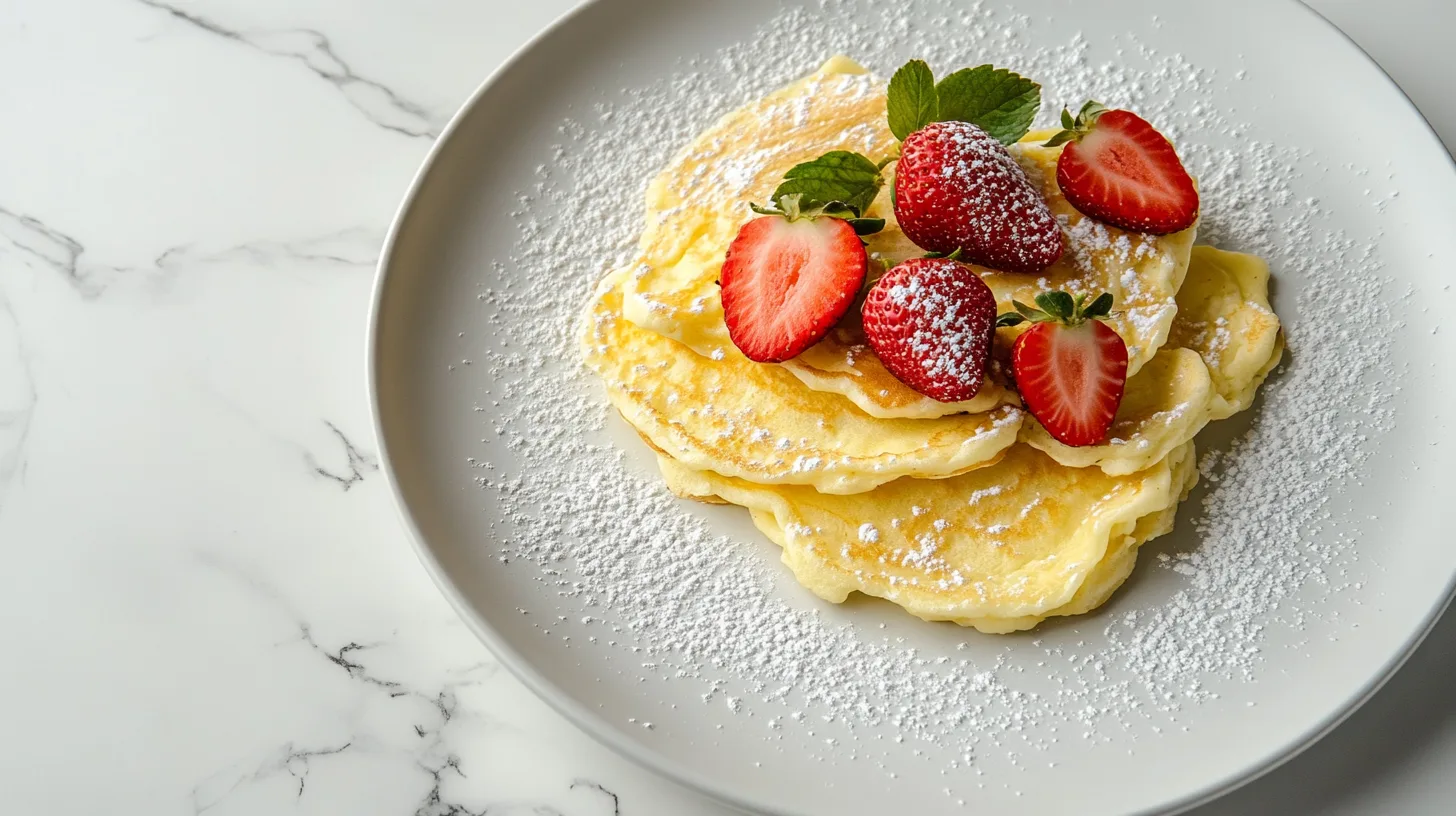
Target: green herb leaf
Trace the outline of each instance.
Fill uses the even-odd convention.
[[[977,125],[1004,144],[1014,143],[1027,133],[1039,109],[1041,101],[1040,85],[1009,70],[984,65],[958,71],[946,77],[936,87],[938,102],[938,121],[962,121]]]
[[[1016,300],[1012,300],[1013,306],[1020,315],[1027,320],[1035,322],[1046,319],[1047,315],[1043,312]]]
[[[1038,294],[1035,299],[1038,306],[1047,314],[1060,320],[1068,319],[1074,314],[1075,306],[1071,295],[1062,291],[1054,291]]]
[[[1084,318],[1095,318],[1104,317],[1110,314],[1113,303],[1113,295],[1109,292],[1104,292],[1083,309],[1082,314]]]
[[[1095,120],[1099,116],[1107,110],[1105,106],[1094,100],[1087,100],[1077,114],[1076,120],[1078,125],[1083,125],[1090,126]]]
[[[878,195],[883,179],[875,163],[862,155],[848,151],[832,151],[809,162],[802,163],[790,169],[772,195],[775,202],[788,195],[800,195],[800,208],[807,209],[840,203],[857,217],[863,214]]]
[[[912,60],[896,71],[889,83],[887,93],[887,111],[889,128],[896,138],[903,140],[912,133],[930,123],[940,120],[937,90],[931,70],[923,60]]]
[[[1063,129],[1054,135],[1043,144],[1044,147],[1056,147],[1071,141],[1079,139],[1090,132],[1097,118],[1107,109],[1096,101],[1088,100],[1080,109],[1077,115],[1073,117],[1068,109],[1064,108],[1060,119]]]
[[[801,203],[803,196],[798,193],[792,193],[774,197],[784,216],[791,221],[798,219],[801,215]]]
[[[851,218],[846,220],[848,224],[852,227],[857,235],[864,236],[880,232],[885,226],[885,219],[877,218]]]
[[[1046,148],[1056,147],[1066,143],[1074,139],[1077,135],[1074,130],[1069,129],[1060,131],[1042,145]]]
[[[1014,312],[1007,312],[998,316],[995,325],[998,327],[1006,327],[1018,325],[1026,320],[1021,314]]]

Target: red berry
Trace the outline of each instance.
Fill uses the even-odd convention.
[[[1103,440],[1114,419],[1124,391],[1128,359],[1125,342],[1110,326],[1097,320],[1087,320],[1077,325],[1052,321],[1037,323],[1018,337],[1013,347],[1012,362],[1016,385],[1029,411],[1054,438],[1068,446],[1094,445]]]
[[[975,397],[983,382],[996,322],[996,301],[993,293],[973,270],[951,259],[912,258],[891,269],[870,289],[861,312],[867,341],[887,370],[911,388],[941,402],[959,402]]]
[[[721,296],[726,325],[733,343],[750,359],[760,362],[781,362],[797,355],[821,339],[847,311],[864,282],[869,262],[863,244],[850,224],[840,218],[827,217],[790,219],[772,214],[746,222],[728,248],[720,274]]]
[[[962,121],[935,122],[909,135],[902,143],[895,179],[895,214],[900,228],[912,242],[930,252],[947,255],[959,249],[962,259],[995,269],[1011,272],[1038,273],[1056,261],[1063,252],[1062,231],[1046,202],[1005,147],[979,127]]]
[[[1065,198],[1080,212],[1123,230],[1165,235],[1192,227],[1199,211],[1199,196],[1192,180],[1169,141],[1142,118],[1126,110],[1094,111],[1082,117],[1058,159],[1057,181]]]

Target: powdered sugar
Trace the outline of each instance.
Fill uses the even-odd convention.
[[[887,368],[923,393],[949,403],[973,398],[984,381],[996,314],[996,302],[988,287],[963,265],[944,259],[912,259],[889,271],[870,291],[863,311],[867,338]]]
[[[1390,384],[1371,375],[1388,367],[1389,342],[1352,329],[1386,320],[1372,237],[1333,234],[1318,204],[1297,193],[1299,149],[1258,142],[1237,118],[1204,102],[1210,86],[1233,81],[1135,43],[1115,63],[1091,59],[1086,41],[1038,42],[1030,21],[985,5],[933,0],[909,10],[895,3],[860,25],[829,24],[845,3],[827,1],[819,14],[789,10],[746,44],[684,64],[681,72],[562,128],[556,162],[538,169],[539,183],[515,214],[523,240],[481,293],[482,323],[519,341],[505,350],[474,353],[498,378],[493,388],[514,410],[480,413],[481,435],[505,446],[523,465],[510,469],[473,450],[476,481],[505,516],[498,541],[483,541],[515,578],[548,586],[558,599],[564,622],[531,616],[543,641],[559,638],[567,616],[592,635],[565,645],[645,679],[696,686],[714,713],[760,728],[765,742],[836,762],[866,761],[901,769],[922,751],[964,773],[948,787],[950,801],[985,781],[985,769],[1014,769],[1073,741],[1107,742],[1119,734],[1175,732],[1184,706],[1213,701],[1245,678],[1258,677],[1270,629],[1298,631],[1319,620],[1322,596],[1359,591],[1352,535],[1328,503],[1359,474],[1369,441],[1390,427]],[[1300,363],[1275,372],[1245,434],[1200,462],[1206,486],[1180,513],[1183,547],[1141,566],[1165,572],[1166,596],[1115,604],[1111,615],[1049,627],[1039,636],[1003,640],[921,624],[881,605],[827,610],[786,590],[776,555],[753,537],[720,537],[695,508],[674,500],[642,463],[642,447],[611,423],[595,388],[575,368],[574,317],[601,274],[629,262],[641,219],[641,205],[602,207],[634,189],[715,116],[805,72],[838,50],[885,74],[911,55],[944,70],[991,60],[1043,82],[1047,125],[1060,102],[1091,98],[1136,109],[1170,136],[1201,183],[1205,240],[1269,257],[1276,279],[1302,283],[1279,304],[1281,314],[1298,316],[1305,304],[1342,304],[1320,321],[1289,321],[1288,342]],[[931,537],[904,557],[934,557]],[[724,166],[712,169],[730,179],[752,168]],[[1359,412],[1342,410],[1353,393],[1365,403]],[[669,720],[644,708],[638,722]]]
[[[929,125],[904,140],[896,171],[896,213],[903,233],[920,247],[945,254],[960,249],[966,259],[998,269],[1021,272],[1040,272],[1062,255],[1062,232],[1045,202],[1020,165],[1002,144],[975,125],[959,122],[938,122]]]

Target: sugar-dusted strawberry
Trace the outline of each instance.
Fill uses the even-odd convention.
[[[1062,115],[1063,130],[1046,143],[1048,147],[1066,144],[1058,159],[1057,180],[1063,194],[1076,209],[1093,218],[1122,229],[1154,234],[1167,234],[1191,227],[1198,216],[1200,195],[1169,140],[1138,115],[1125,110],[1109,110],[1095,102],[1087,102],[1075,118],[1065,109]]]
[[[1004,145],[975,125],[962,122],[936,122],[918,130],[904,140],[895,176],[895,215],[902,232],[919,246],[933,253],[949,254],[959,249],[962,258],[997,270],[1036,274],[1059,259],[1063,250],[1061,229],[1045,201]]]
[[[759,362],[781,362],[799,354],[818,341],[842,318],[863,285],[869,263],[861,236],[883,228],[883,219],[863,217],[881,187],[880,165],[860,155],[836,150],[790,169],[766,206],[750,205],[762,216],[744,224],[727,250],[719,281],[726,325],[733,343],[750,359]]]
[[[1124,392],[1128,360],[1126,345],[1116,331],[1100,320],[1109,314],[1113,298],[1108,292],[1086,305],[1084,295],[1075,299],[1063,291],[1039,294],[1036,299],[1039,310],[1014,301],[1016,311],[1001,315],[996,325],[1015,325],[1027,320],[1036,324],[1018,336],[1012,351],[1012,366],[1017,387],[1028,410],[1055,439],[1069,446],[1085,446],[1102,442],[1112,424]]]
[[[1043,197],[1005,147],[1025,135],[1040,106],[1040,85],[1010,71],[986,65],[956,71],[937,83],[926,63],[913,59],[893,75],[887,93],[887,115],[892,133],[902,141],[894,182],[894,210],[901,230],[913,242],[931,253],[947,255],[959,250],[963,259],[1004,271],[1036,273],[1058,260],[1063,250],[1061,230]]]
[[[869,291],[862,309],[864,330],[868,342],[887,369],[908,386],[941,402],[959,402],[974,397],[983,383],[996,323],[996,299],[989,288],[972,269],[950,258],[921,258],[907,260],[889,270]]]

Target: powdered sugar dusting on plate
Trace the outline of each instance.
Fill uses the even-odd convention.
[[[471,460],[478,485],[506,515],[498,540],[479,542],[516,576],[550,585],[560,598],[561,621],[591,619],[589,641],[647,676],[698,686],[704,703],[761,731],[767,745],[811,745],[827,761],[913,762],[922,745],[957,746],[949,770],[967,770],[945,789],[952,801],[981,784],[989,760],[1015,769],[1049,748],[1048,725],[1064,739],[1100,742],[1130,728],[1177,729],[1180,710],[1217,699],[1227,684],[1258,676],[1270,629],[1300,629],[1320,617],[1320,597],[1358,590],[1356,550],[1330,502],[1357,477],[1372,441],[1391,426],[1388,340],[1352,329],[1388,319],[1373,237],[1333,233],[1317,201],[1301,199],[1291,168],[1300,149],[1260,142],[1237,117],[1206,102],[1208,88],[1236,81],[1128,39],[1117,61],[1092,59],[1087,41],[1036,42],[1032,21],[988,4],[930,0],[911,13],[894,3],[872,12],[881,18],[854,24],[833,23],[846,2],[826,0],[819,11],[787,10],[746,43],[684,62],[679,72],[651,86],[606,93],[599,108],[562,124],[553,164],[542,165],[515,213],[522,241],[499,269],[487,270],[480,294],[482,324],[512,336],[511,352],[481,352],[512,412],[474,404],[483,438],[504,445],[529,466],[505,471],[482,455]],[[1179,588],[1152,604],[1113,603],[1109,614],[1049,626],[1039,634],[996,640],[966,630],[962,648],[922,648],[882,627],[900,611],[874,604],[830,615],[780,591],[785,571],[762,543],[717,537],[698,509],[669,495],[616,427],[595,385],[575,365],[576,315],[603,274],[630,262],[643,215],[638,196],[622,207],[623,191],[639,190],[671,153],[724,112],[808,72],[839,51],[885,76],[908,57],[923,57],[940,71],[988,62],[1012,68],[1044,84],[1041,124],[1050,126],[1061,105],[1087,98],[1135,109],[1169,135],[1202,185],[1201,240],[1268,257],[1278,282],[1298,282],[1278,294],[1293,359],[1273,375],[1245,433],[1224,449],[1203,453],[1204,486],[1179,513],[1179,527],[1196,529],[1197,544],[1180,553],[1151,544],[1139,569],[1173,570]],[[543,638],[559,637],[554,618],[534,621]],[[1345,410],[1351,394],[1359,394],[1363,411]],[[1317,310],[1325,320],[1297,320]]]

